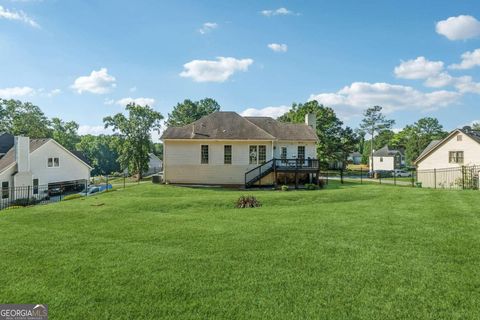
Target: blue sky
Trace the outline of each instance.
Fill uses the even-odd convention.
[[[102,117],[122,111],[122,104],[132,99],[138,102],[151,104],[166,116],[176,103],[186,98],[197,99],[212,97],[222,105],[223,109],[250,115],[280,115],[293,103],[315,99],[334,108],[346,124],[355,127],[361,118],[362,110],[374,104],[382,105],[399,128],[424,116],[436,116],[448,130],[480,119],[480,4],[476,1],[234,1],[120,1],[0,0],[0,96],[35,102],[49,115],[79,122],[82,133],[102,131]]]

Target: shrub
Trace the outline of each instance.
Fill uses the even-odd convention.
[[[72,195],[68,195],[63,198],[63,200],[70,200],[77,199],[82,197],[82,195],[78,194],[70,194]]]
[[[325,180],[321,179],[319,179],[318,184],[319,189],[323,189],[325,186]]]
[[[286,185],[282,185],[281,188],[282,191],[288,191],[289,189],[290,188]]]
[[[314,184],[308,183],[309,184],[305,184],[305,188],[308,190],[316,190],[317,188],[318,187]]]
[[[16,209],[23,208],[23,206],[13,205],[14,206],[10,206],[4,209],[7,210]]]
[[[253,196],[242,196],[237,200],[236,204],[236,208],[250,208],[261,207],[261,203]]]

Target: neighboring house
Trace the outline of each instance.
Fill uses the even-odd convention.
[[[473,171],[474,166],[478,166],[475,172],[468,172],[474,177],[478,177],[478,172],[480,169],[480,131],[475,131],[468,127],[453,130],[447,137],[442,140],[435,140],[431,142],[414,162],[417,168],[417,181],[421,183],[423,187],[438,187],[442,188],[463,185],[466,172],[462,168],[470,167]]]
[[[148,175],[156,173],[161,172],[163,168],[163,163],[161,159],[154,154],[153,153],[149,153],[148,171],[144,173],[144,174]]]
[[[0,179],[2,190],[2,200],[11,197],[16,197],[13,191],[14,187],[33,187],[33,189],[38,190],[38,186],[48,186],[48,188],[61,185],[71,185],[84,184],[89,180],[92,167],[82,158],[80,154],[69,151],[53,139],[31,139],[19,136],[14,137],[8,134],[2,134],[0,137],[0,151],[7,151],[0,157]]]
[[[362,154],[358,152],[352,152],[354,153],[350,153],[347,159],[348,162],[352,164],[357,165],[361,164],[362,158]]]
[[[370,168],[372,168],[372,160],[373,162],[373,171],[389,171],[401,168],[405,165],[405,158],[403,150],[391,149],[387,145],[382,148],[373,152],[373,161],[371,156],[370,158]]]
[[[187,125],[180,127],[170,127],[163,133],[162,138],[164,145],[164,180],[168,183],[240,185],[244,184],[248,186],[255,183],[272,184],[276,182],[279,174],[290,172],[295,175],[296,184],[299,174],[308,174],[311,180],[315,173],[318,178],[318,164],[316,146],[318,138],[315,132],[316,120],[314,113],[306,115],[306,124],[283,123],[269,117],[243,117],[234,112],[215,112]]]

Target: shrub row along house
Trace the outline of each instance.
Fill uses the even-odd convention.
[[[41,197],[38,191],[40,186],[45,186],[48,188],[56,188],[63,186],[74,188],[78,186],[83,187],[90,178],[90,172],[92,168],[83,157],[80,153],[69,151],[53,139],[30,139],[27,137],[15,136],[6,133],[0,134],[0,179],[2,190],[1,201],[10,201],[20,197]],[[25,189],[29,190],[25,195]]]
[[[417,167],[417,179],[423,186],[428,187],[451,188],[451,187],[466,188],[478,188],[478,180],[480,168],[480,132],[473,130],[469,127],[463,127],[465,128],[453,130],[447,137],[442,140],[435,140],[431,142],[414,162]]]
[[[168,127],[161,137],[164,143],[164,180],[168,183],[236,185],[243,185],[250,186],[258,184],[265,184],[311,182],[318,180],[319,169],[316,146],[318,139],[316,132],[316,118],[314,114],[307,114],[305,118],[305,124],[283,123],[269,117],[243,117],[234,112],[215,112],[187,125],[180,127]]]

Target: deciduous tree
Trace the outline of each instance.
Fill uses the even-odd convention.
[[[168,114],[167,126],[181,126],[189,124],[199,119],[204,116],[220,110],[220,106],[214,99],[206,98],[199,101],[192,101],[188,99],[185,100],[181,103],[179,103],[174,107],[172,112]]]
[[[134,103],[126,105],[127,117],[123,113],[119,113],[113,116],[108,116],[103,119],[106,128],[111,127],[115,133],[117,131],[123,140],[119,152],[119,161],[123,169],[128,168],[129,172],[133,174],[138,174],[138,179],[142,179],[142,173],[148,169],[149,154],[151,146],[151,131],[155,131],[159,132],[161,126],[160,122],[163,118],[162,114],[147,106],[141,106]]]

